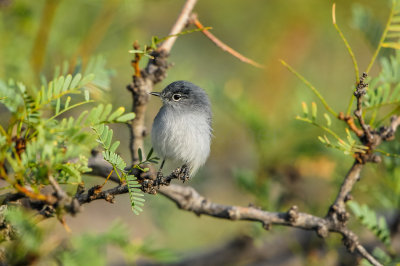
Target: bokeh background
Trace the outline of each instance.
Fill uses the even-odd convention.
[[[352,62],[332,23],[331,13],[332,1],[310,0],[263,1],[259,0],[226,0],[212,1],[200,0],[194,9],[204,26],[212,26],[212,33],[237,51],[265,66],[263,70],[244,63],[218,48],[199,31],[179,37],[171,52],[170,61],[174,65],[168,72],[168,77],[155,89],[160,90],[172,81],[184,79],[199,85],[207,91],[212,100],[214,136],[211,155],[205,167],[188,183],[212,201],[229,205],[247,205],[251,203],[272,211],[287,211],[294,203],[303,211],[322,216],[326,213],[353,158],[338,151],[327,148],[317,140],[320,130],[295,119],[296,115],[301,113],[301,102],[317,101],[307,87],[281,65],[279,59],[285,60],[315,85],[336,111],[345,111],[355,82]],[[11,78],[30,84],[39,84],[39,74],[51,77],[56,65],[60,65],[66,60],[73,63],[80,59],[85,63],[91,56],[102,55],[113,75],[110,91],[97,100],[131,108],[130,93],[125,89],[134,73],[129,61],[134,57],[128,53],[136,39],[141,45],[149,44],[152,36],[165,37],[183,6],[184,0],[0,0],[0,78],[4,80]],[[146,195],[145,211],[138,217],[131,212],[129,199],[126,195],[117,197],[115,204],[99,201],[87,205],[82,213],[67,219],[73,235],[85,232],[100,232],[106,230],[114,220],[121,220],[128,225],[130,236],[138,242],[150,239],[155,246],[167,248],[175,255],[177,261],[198,257],[197,262],[219,250],[231,251],[218,256],[223,259],[219,265],[326,265],[351,264],[356,262],[346,252],[339,237],[333,235],[325,241],[317,238],[314,233],[274,226],[270,231],[263,230],[260,225],[247,222],[234,222],[198,216],[177,209],[175,205],[161,196]],[[374,51],[362,32],[352,26],[353,12],[358,5],[368,8],[380,23],[385,23],[389,10],[387,1],[365,0],[337,0],[336,20],[353,49],[361,70],[365,69]],[[363,174],[362,182],[355,187],[354,198],[386,213],[378,197],[385,191],[380,181],[385,175],[383,167],[369,166]],[[129,158],[128,141],[128,127],[114,126],[116,136],[122,143],[120,151],[124,158]],[[69,236],[54,219],[41,223],[52,230],[50,236],[55,239]],[[161,105],[158,99],[151,99],[146,119],[149,131],[153,118]],[[125,265],[121,251],[111,248],[108,253],[109,265]],[[362,241],[368,245],[376,242],[372,235],[355,223],[353,228],[361,234]],[[103,182],[100,178],[86,177],[87,186]],[[372,75],[380,71],[378,65],[371,70]],[[0,121],[5,122],[7,117],[0,114]],[[340,132],[342,124],[334,122]],[[146,150],[152,147],[147,139]],[[229,261],[228,257],[235,258],[235,262]],[[146,65],[146,57],[140,64]],[[229,250],[229,244],[237,248]]]

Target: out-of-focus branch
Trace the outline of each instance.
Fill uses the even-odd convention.
[[[57,8],[61,1],[59,0],[47,0],[44,7],[42,16],[38,30],[33,46],[31,54],[31,64],[34,71],[37,75],[41,72],[44,59],[46,51],[46,48],[50,32],[51,26],[55,16]]]
[[[189,18],[189,17],[197,2],[197,0],[187,0],[183,7],[179,16],[175,23],[171,29],[169,35],[175,35],[182,31],[183,28],[187,25]],[[178,37],[173,37],[169,38],[159,46],[158,51],[163,51],[169,53],[177,38]]]
[[[106,1],[102,6],[101,4],[101,9],[97,16],[95,21],[92,24],[85,38],[81,43],[79,47],[76,51],[74,56],[72,57],[74,61],[73,61],[72,65],[74,66],[78,56],[82,56],[83,63],[87,63],[86,62],[88,58],[99,45],[106,34],[116,14],[118,14],[118,9],[121,0],[115,0],[111,1]]]
[[[228,52],[228,53],[237,58],[241,61],[259,68],[264,68],[264,66],[258,63],[253,60],[246,57],[233,49],[224,43],[220,40],[214,35],[206,29],[202,30],[203,34],[208,38],[216,45],[224,51]],[[189,21],[190,23],[195,25],[198,29],[203,29],[204,27],[202,23],[198,20],[197,14],[192,14]]]

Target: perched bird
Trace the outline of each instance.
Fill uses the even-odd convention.
[[[159,175],[166,160],[170,160],[182,166],[181,172],[186,180],[195,174],[199,168],[206,162],[210,152],[210,146],[212,131],[211,123],[212,117],[211,105],[208,97],[205,91],[201,88],[187,81],[177,81],[170,84],[161,92],[151,92],[150,94],[161,98],[163,105],[160,109],[154,120],[151,134],[152,144],[155,151],[163,160],[160,167]]]

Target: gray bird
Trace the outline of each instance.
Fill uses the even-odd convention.
[[[197,171],[206,161],[209,155],[212,130],[211,124],[212,116],[210,101],[205,91],[201,88],[187,81],[177,81],[170,84],[161,92],[151,92],[150,94],[161,98],[163,105],[154,119],[151,136],[154,150],[163,160],[160,167],[159,174],[160,176],[165,160],[170,160],[182,166],[181,171],[186,179],[194,175]]]

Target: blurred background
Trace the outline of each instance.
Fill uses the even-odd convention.
[[[335,197],[342,180],[353,161],[352,157],[324,146],[316,138],[322,134],[319,129],[295,119],[296,115],[301,113],[301,102],[310,103],[317,100],[307,87],[281,65],[279,59],[285,60],[316,86],[336,111],[346,111],[355,80],[353,66],[345,47],[332,24],[331,10],[333,1],[316,0],[256,1],[228,0],[210,1],[200,0],[194,9],[204,26],[212,27],[211,32],[235,50],[265,66],[263,70],[244,63],[218,48],[199,31],[179,37],[171,52],[169,61],[175,65],[168,71],[168,77],[155,88],[160,91],[168,84],[176,80],[188,80],[204,88],[212,100],[214,135],[211,154],[205,167],[188,183],[210,200],[221,204],[246,206],[250,203],[271,211],[287,211],[294,203],[302,211],[324,216]],[[0,80],[12,78],[28,84],[40,84],[39,75],[52,76],[56,65],[60,65],[66,60],[72,64],[80,60],[85,64],[91,56],[102,55],[113,77],[107,93],[96,100],[131,109],[130,93],[126,89],[134,72],[129,62],[134,58],[128,52],[136,39],[141,46],[150,44],[152,36],[165,37],[183,6],[184,0],[0,0]],[[267,232],[260,225],[247,222],[234,222],[198,216],[180,210],[172,203],[161,196],[146,195],[145,211],[138,217],[131,212],[129,199],[126,195],[117,197],[115,205],[101,200],[86,205],[83,212],[66,220],[74,236],[86,232],[103,232],[116,220],[120,220],[130,228],[127,232],[135,242],[151,241],[152,245],[169,250],[175,263],[223,265],[354,265],[355,259],[347,253],[337,234],[322,241],[312,232],[274,226]],[[353,49],[361,70],[365,70],[374,50],[361,31],[354,27],[354,12],[361,7],[372,13],[376,20],[384,25],[389,12],[388,1],[360,0],[337,0],[336,5],[337,22]],[[387,208],[382,197],[387,191],[388,182],[382,182],[389,174],[383,165],[371,165],[363,173],[362,181],[355,188],[353,195],[359,203],[365,203],[391,218],[396,209]],[[127,126],[113,126],[117,139],[121,140],[120,153],[125,158],[129,158]],[[49,238],[54,240],[70,236],[55,219],[42,222],[43,227],[52,229]],[[367,247],[376,245],[377,240],[355,221],[351,221]],[[107,256],[109,265],[125,265],[124,258],[120,250],[109,248]],[[153,119],[162,103],[157,99],[151,99],[146,119],[149,131]],[[86,186],[102,183],[100,178],[86,177]],[[342,124],[334,121],[335,126],[345,135]],[[377,74],[380,68],[377,63],[370,74]],[[393,238],[393,246],[399,250],[399,240]],[[140,264],[156,263],[141,259]],[[5,122],[7,117],[0,114],[0,121]],[[150,149],[151,145],[148,138],[145,150]],[[147,59],[143,58],[140,66],[145,66]]]

